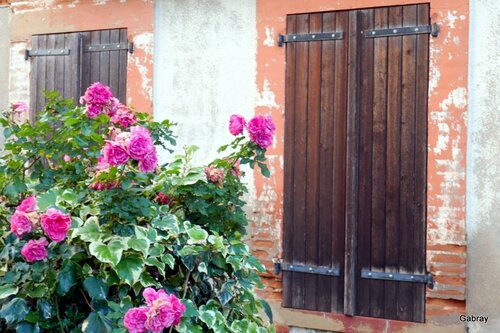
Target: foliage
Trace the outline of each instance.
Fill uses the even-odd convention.
[[[140,172],[132,161],[123,165],[109,166],[104,173],[96,170],[103,147],[113,131],[126,129],[110,123],[110,116],[104,113],[89,117],[84,106],[77,106],[49,91],[45,108],[34,123],[17,121],[12,109],[0,118],[6,139],[5,150],[0,162],[0,332],[126,332],[122,319],[127,311],[144,303],[142,292],[147,287],[164,290],[179,297],[186,308],[181,321],[171,332],[271,332],[275,329],[259,316],[259,311],[269,313],[267,305],[254,297],[254,288],[260,285],[258,273],[265,271],[243,241],[247,219],[242,209],[244,202],[241,197],[246,192],[237,164],[258,165],[266,176],[269,172],[265,164],[265,151],[243,135],[237,136],[233,142],[220,150],[232,149],[227,157],[216,160],[205,168],[191,165],[195,147],[186,147],[183,155],[174,156],[170,162],[152,172]],[[36,222],[49,207],[71,216],[71,227],[65,240],[59,242],[49,241],[47,258],[30,263],[19,252],[28,241],[45,235]],[[32,232],[18,237],[11,232],[9,220],[21,201],[30,196],[37,197],[38,211],[28,214],[34,223]],[[153,123],[148,115],[137,112],[137,124],[151,132],[154,143],[169,149],[175,142],[171,122]],[[206,179],[210,167],[223,175],[216,183]],[[107,189],[96,189],[95,183],[114,184]]]

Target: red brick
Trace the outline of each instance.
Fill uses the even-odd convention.
[[[466,264],[466,258],[458,255],[441,254],[437,254],[432,256],[431,260],[434,262],[453,263]]]

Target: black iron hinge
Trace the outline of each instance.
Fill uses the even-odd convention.
[[[43,49],[39,50],[25,50],[25,54],[24,56],[25,60],[27,60],[31,57],[44,56],[62,56],[69,55],[70,53],[70,49]]]
[[[394,28],[372,29],[361,31],[365,38],[371,38],[386,37],[399,36],[419,34],[430,34],[434,37],[438,37],[440,29],[438,24],[435,23],[431,25],[422,26],[406,27]]]
[[[286,43],[295,42],[318,41],[339,40],[343,39],[345,33],[341,32],[329,32],[325,33],[319,33],[297,34],[292,34],[284,35],[280,34],[278,40],[278,46],[282,46]]]
[[[123,43],[116,43],[100,44],[96,44],[85,46],[83,51],[86,52],[96,52],[111,51],[124,50],[128,50],[129,54],[134,52],[134,46],[132,42],[126,43],[127,42]]]
[[[274,267],[275,274],[279,274],[280,271],[298,272],[303,273],[323,275],[332,276],[340,276],[340,269],[336,268],[321,266],[304,265],[298,264],[294,264],[275,262]]]
[[[393,281],[410,282],[419,283],[423,283],[427,284],[430,289],[433,289],[434,285],[434,281],[432,276],[430,273],[426,274],[413,274],[403,273],[393,272],[395,273],[387,272],[372,271],[364,269],[361,272],[361,277],[367,279],[373,279]]]

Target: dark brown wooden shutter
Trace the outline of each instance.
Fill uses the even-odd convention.
[[[420,322],[424,321],[425,283],[425,215],[428,67],[429,33],[420,33],[429,27],[429,5],[423,4],[337,12],[291,15],[287,19],[286,53],[287,57],[285,132],[285,190],[284,205],[283,306],[288,307]],[[315,41],[310,39],[327,37],[319,32],[343,33],[343,39]],[[323,268],[339,268],[340,276],[323,275]],[[391,28],[389,37],[371,38],[385,28]],[[401,27],[407,27],[404,36],[397,33]]]
[[[36,35],[32,37],[31,66],[30,118],[33,119],[45,104],[44,90],[49,91],[55,90],[59,91],[64,98],[75,98],[77,101],[81,94],[80,75],[80,48],[81,41],[79,33],[68,33],[65,34]]]
[[[45,103],[43,92],[45,90],[49,91],[54,90],[60,92],[64,98],[73,98],[77,101],[84,93],[88,86],[97,81],[109,86],[114,96],[124,103],[126,102],[126,86],[128,49],[127,28],[117,29],[70,33],[38,35],[32,36],[32,48],[29,52],[32,64],[31,79],[31,118],[36,117],[36,113],[42,109]]]

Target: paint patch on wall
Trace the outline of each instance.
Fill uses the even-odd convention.
[[[266,37],[263,43],[263,45],[270,47],[274,47],[275,45],[275,38],[274,29],[275,28],[266,26],[265,29],[265,33]]]
[[[258,94],[256,104],[256,106],[261,107],[267,107],[271,109],[274,108],[278,109],[280,107],[279,106],[276,102],[276,100],[275,93],[271,90],[270,85],[270,81],[266,79],[263,83],[262,89]]]
[[[17,42],[11,44],[10,53],[10,57],[9,98],[10,103],[19,101],[23,101],[29,104],[29,96],[30,86],[29,82],[30,70],[30,62],[24,59],[24,53],[27,47],[27,42]]]

